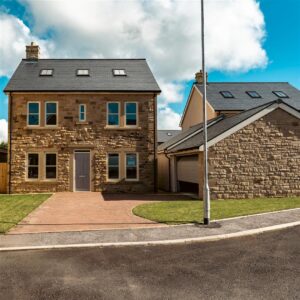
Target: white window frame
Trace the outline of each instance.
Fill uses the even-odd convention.
[[[120,161],[121,154],[118,152],[109,152],[107,153],[106,166],[107,170],[106,175],[107,182],[116,182],[120,181],[121,175],[121,165],[120,163],[121,159]],[[113,155],[111,154],[117,154],[118,156],[118,178],[109,178],[109,155]]]
[[[107,101],[106,110],[106,126],[108,127],[115,128],[119,128],[121,125],[121,121],[120,102],[116,101],[109,101],[108,103]],[[112,103],[117,103],[118,105],[118,118],[119,124],[117,125],[109,125],[109,104],[111,104]],[[113,115],[117,115],[116,113],[112,113]]]
[[[41,69],[40,74],[40,76],[53,76],[53,69]]]
[[[45,104],[45,127],[57,127],[58,125],[59,112],[59,108],[58,101],[46,101]],[[55,103],[56,105],[56,124],[54,125],[50,124],[52,125],[48,125],[47,122],[47,104],[49,103]]]
[[[137,152],[126,152],[125,155],[125,160],[124,158],[125,164],[125,180],[128,181],[139,181],[139,153]],[[127,154],[135,154],[136,156],[136,171],[137,177],[133,179],[134,178],[127,178]]]
[[[116,76],[127,76],[126,71],[125,69],[113,69],[113,75]]]
[[[90,74],[89,69],[77,69],[76,72],[76,76],[89,76]]]
[[[139,121],[139,115],[138,117],[139,113],[138,114],[139,110],[138,102],[132,101],[127,101],[126,103],[125,101],[124,107],[125,105],[124,109],[125,113],[125,127],[129,127],[133,128],[138,127]],[[136,125],[128,125],[127,122],[127,105],[125,104],[130,104],[133,103],[136,105],[136,114],[135,112],[136,118]],[[132,115],[134,114],[132,113],[128,113]]]
[[[79,122],[86,122],[86,104],[79,104]],[[82,112],[81,111],[81,107],[84,107],[84,118],[82,121],[81,116]]]
[[[27,126],[30,127],[40,127],[41,123],[41,109],[40,111],[41,106],[39,101],[31,101],[27,102]],[[39,124],[37,125],[30,125],[29,122],[29,114],[30,116],[29,109],[29,104],[33,104],[32,103],[38,104],[39,112],[38,111],[38,116]],[[35,113],[34,113],[35,115],[37,114]]]
[[[57,152],[45,152],[44,155],[44,180],[49,181],[56,181],[58,176],[58,157]],[[47,166],[46,162],[46,158],[47,154],[55,154],[56,156],[56,166],[55,164],[56,170],[56,177],[54,178],[48,178],[46,177],[47,173],[47,167],[54,167],[54,165],[51,165]]]
[[[36,181],[40,180],[40,153],[38,152],[28,152],[26,156],[26,180],[29,181]],[[29,178],[28,175],[29,167],[38,167],[38,177],[36,178]],[[32,155],[30,154],[34,154],[38,155],[38,165],[29,165],[29,155]]]

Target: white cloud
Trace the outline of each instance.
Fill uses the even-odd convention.
[[[34,30],[38,35],[50,31],[56,32],[53,36],[56,47],[55,56],[118,57],[147,57],[157,77],[169,82],[191,79],[196,71],[200,69],[201,63],[201,42],[200,1],[185,1],[175,0],[145,1],[133,0],[129,1],[109,0],[82,0],[38,1],[22,0],[28,7],[33,16],[35,26]],[[264,19],[256,0],[206,0],[206,48],[208,68],[229,71],[244,71],[258,67],[264,67],[267,62],[267,57],[262,45],[265,34],[264,27]]]
[[[180,129],[179,127],[180,117],[181,119],[180,114],[179,114],[175,112],[169,107],[165,106],[167,107],[164,107],[158,108],[158,129]]]
[[[182,83],[175,82],[167,82],[162,79],[163,80],[158,80],[158,82],[162,92],[160,96],[160,103],[161,105],[165,105],[169,103],[178,103],[182,102],[183,98],[183,94],[184,86]]]
[[[200,1],[162,0],[145,1],[139,0],[122,1],[116,0],[54,0],[44,1],[18,0],[27,7],[27,14],[31,16],[31,30],[23,22],[15,17],[2,13],[0,17],[1,34],[0,53],[1,57],[0,74],[10,74],[24,53],[24,45],[33,40],[37,41],[41,47],[43,58],[49,54],[52,57],[107,57],[146,57],[162,89],[162,94],[159,98],[160,105],[165,107],[169,103],[177,103],[182,101],[183,97],[182,90],[184,81],[193,79],[195,72],[201,68],[201,42]],[[206,56],[208,70],[212,70],[245,72],[251,69],[265,67],[268,61],[267,55],[263,47],[265,32],[264,18],[259,6],[258,0],[206,0]],[[36,38],[41,36],[50,36],[52,41]]]
[[[219,69],[227,71],[246,71],[253,68],[264,67],[267,63],[267,56],[265,51],[262,46],[265,37],[264,22],[264,18],[262,13],[259,8],[259,4],[253,0],[221,0],[217,1],[208,1],[207,14],[211,15],[206,18],[206,40],[207,64],[210,69]]]
[[[8,122],[4,119],[0,119],[0,143],[3,142],[7,142],[8,136]]]
[[[33,41],[37,42],[43,50],[43,56],[47,58],[49,47],[51,50],[51,43],[45,41],[38,38],[30,32],[30,29],[19,19],[14,16],[4,13],[0,13],[0,26],[1,30],[0,37],[0,76],[10,76],[13,72],[20,61],[25,55],[25,45],[29,44],[32,40]]]

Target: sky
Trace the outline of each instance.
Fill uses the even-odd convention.
[[[196,73],[201,67],[201,41],[200,0],[17,0],[0,0],[0,142],[7,139],[7,97],[2,91],[20,61],[25,55],[25,45],[34,40],[41,47],[41,58],[146,58],[162,90],[162,94],[158,97],[158,129],[178,129],[180,118]],[[208,80],[212,82],[225,81],[286,81],[300,89],[300,0],[205,0],[205,31],[206,57],[208,72]]]

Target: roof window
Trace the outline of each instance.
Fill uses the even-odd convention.
[[[40,76],[52,76],[53,74],[53,69],[42,69],[40,72]]]
[[[234,98],[233,94],[231,92],[227,91],[221,91],[220,94],[225,98]]]
[[[273,91],[273,92],[277,97],[282,98],[289,98],[288,95],[281,91]]]
[[[78,69],[76,73],[77,76],[89,76],[89,70],[87,69]]]
[[[257,93],[259,92],[253,91],[246,91],[247,94],[252,98],[261,98],[260,94]]]
[[[113,69],[113,75],[116,76],[126,76],[126,73],[124,69]]]

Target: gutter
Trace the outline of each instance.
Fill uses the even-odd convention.
[[[140,94],[143,93],[148,93],[153,94],[151,93],[160,94],[162,90],[76,90],[78,89],[70,90],[52,90],[46,89],[36,90],[11,90],[5,89],[4,92],[7,93],[13,92],[18,93],[44,93],[55,93],[53,94],[62,93],[99,93],[103,94],[110,93],[129,93],[127,94],[136,93]]]

